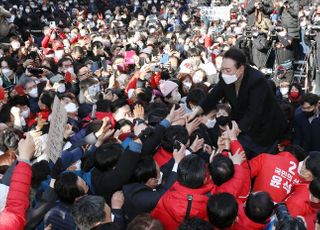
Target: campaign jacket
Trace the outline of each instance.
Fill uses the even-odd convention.
[[[245,230],[243,229],[252,230],[263,230],[265,227],[267,223],[265,224],[258,223],[254,222],[250,219],[249,219],[245,213],[245,211],[243,205],[240,205],[238,211],[238,218],[237,220],[232,226],[229,230]]]
[[[230,180],[219,186],[214,185],[213,190],[212,188],[211,194],[223,193],[226,192],[232,194],[240,203],[244,203],[250,192],[251,187],[250,172],[248,164],[246,160],[240,165],[236,165],[234,166],[235,170],[234,176]],[[236,140],[231,142],[231,146],[230,147],[232,154],[235,154],[239,149],[240,153],[243,149],[240,143]],[[223,155],[227,155],[224,152]]]
[[[206,208],[208,199],[209,197],[205,194],[208,194],[212,188],[211,184],[204,185],[198,189],[194,189],[188,188],[182,185],[178,181],[161,197],[155,209],[151,212],[151,216],[159,220],[163,225],[165,230],[169,230],[178,229],[178,227],[184,220],[187,212],[188,200],[188,195],[192,195],[193,199],[191,208],[190,213],[190,218],[196,217],[204,220],[208,220],[207,212]]]
[[[165,150],[162,147],[158,149],[153,158],[157,163],[159,166],[160,167],[161,167],[170,161],[170,160],[173,156],[172,153],[169,152]]]
[[[24,162],[19,162],[16,166],[13,172],[5,209],[0,214],[0,230],[9,230],[7,229],[23,230],[26,220],[26,211],[29,206],[29,199],[31,180],[32,175],[31,166]]]
[[[255,181],[253,191],[264,191],[269,193],[272,198],[275,202],[280,202],[284,200],[291,191],[293,185],[299,183],[300,176],[299,178],[298,168],[299,162],[291,153],[287,152],[280,152],[278,155],[262,154],[250,160],[251,176],[252,178],[255,177]]]
[[[293,193],[289,195],[285,201],[288,208],[289,212],[292,216],[303,216],[310,215],[314,212],[316,212],[315,207],[311,207],[313,206],[313,204],[310,200],[310,198],[309,183],[305,182],[300,184],[295,185]]]

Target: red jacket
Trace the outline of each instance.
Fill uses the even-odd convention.
[[[29,198],[31,179],[32,173],[31,168],[29,164],[23,162],[19,162],[16,166],[13,172],[10,186],[6,204],[4,211],[0,213],[0,230],[6,230],[11,229],[18,230],[23,229],[26,221],[26,211],[29,206]]]
[[[159,148],[153,157],[153,158],[157,163],[159,166],[160,167],[161,167],[165,164],[173,157],[172,153],[168,152],[161,147],[162,148]]]
[[[299,162],[291,153],[287,152],[280,152],[278,155],[262,154],[254,158],[250,161],[251,173],[251,177],[255,177],[256,179],[254,184],[253,191],[264,191],[269,193],[272,198],[275,202],[280,202],[284,200],[291,191],[293,185],[299,183],[300,176],[299,178],[298,168]]]
[[[240,165],[235,165],[235,172],[233,178],[226,182],[220,186],[214,186],[213,191],[212,189],[211,194],[221,193],[226,192],[232,194],[240,203],[244,203],[250,192],[251,184],[250,176],[250,172],[247,161],[246,160]],[[238,141],[232,141],[231,144],[230,148],[232,153],[235,154],[239,149],[240,153],[243,149],[241,145]]]
[[[129,82],[125,89],[125,93],[128,94],[129,90],[132,89],[136,89],[136,87],[137,81],[140,76],[140,72],[136,72],[132,77]],[[157,88],[160,83],[161,78],[161,74],[159,71],[158,73],[154,73],[152,77],[150,78],[149,82],[150,86],[154,89]]]
[[[208,196],[206,195],[211,189],[211,185],[205,185],[197,189],[193,189],[182,186],[179,182],[176,182],[161,198],[155,208],[151,213],[152,216],[160,221],[163,225],[165,230],[171,230],[178,229],[179,224],[183,222],[185,217],[188,203],[187,196],[192,194],[193,198],[190,214],[190,218],[197,217],[201,219],[208,220],[206,206],[207,206]]]
[[[310,198],[309,183],[303,183],[295,185],[293,193],[289,195],[285,202],[286,202],[289,212],[292,216],[299,216],[297,215],[304,216],[310,215],[314,212],[317,212],[316,208],[312,207],[312,202],[311,204]]]
[[[238,211],[238,218],[236,222],[234,223],[230,229],[231,230],[262,230],[265,228],[266,224],[262,224],[254,222],[246,216],[245,211],[243,205],[240,205]]]

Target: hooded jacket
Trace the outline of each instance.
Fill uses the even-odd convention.
[[[209,196],[205,195],[212,189],[212,185],[203,185],[202,187],[195,189],[188,188],[182,185],[178,181],[162,196],[156,207],[151,213],[152,217],[158,219],[163,225],[165,230],[169,230],[178,229],[179,224],[183,222],[186,216],[188,203],[188,195],[192,195],[193,197],[189,218],[197,217],[204,220],[208,220],[207,212],[206,207]]]

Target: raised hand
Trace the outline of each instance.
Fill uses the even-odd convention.
[[[170,111],[170,112],[166,118],[170,123],[172,123],[177,120],[178,120],[184,116],[185,112],[183,108],[182,107],[176,110],[175,111],[175,106],[173,106]]]

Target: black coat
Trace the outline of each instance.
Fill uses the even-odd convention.
[[[267,67],[265,66],[266,62],[267,54],[270,47],[270,43],[267,39],[267,35],[264,33],[260,33],[258,36],[253,39],[252,44],[252,53],[253,61],[254,65],[258,67],[259,69],[263,67]]]
[[[140,183],[134,183],[123,186],[123,192],[125,197],[125,201],[123,209],[126,215],[131,220],[136,216],[140,214],[147,213],[151,212],[156,206],[162,195],[173,185],[177,178],[177,174],[172,171],[170,175],[163,186],[162,184],[158,189],[154,191],[149,187],[144,184]]]
[[[97,195],[103,196],[108,204],[112,203],[111,202],[111,198],[114,192],[121,190],[123,185],[127,184],[132,176],[137,163],[140,157],[140,153],[134,152],[128,149],[121,155],[121,156],[117,163],[116,168],[106,171],[101,171],[95,168],[92,171],[92,183],[95,191]]]
[[[235,84],[228,85],[220,78],[219,82],[205,99],[201,102],[201,106],[204,112],[208,112],[215,108],[216,104],[223,98],[232,106],[232,119],[236,121],[243,133],[251,137],[255,143],[261,146],[268,146],[273,144],[283,133],[286,127],[286,121],[273,93],[264,76],[261,72],[247,65],[241,84],[238,96],[236,95]]]

